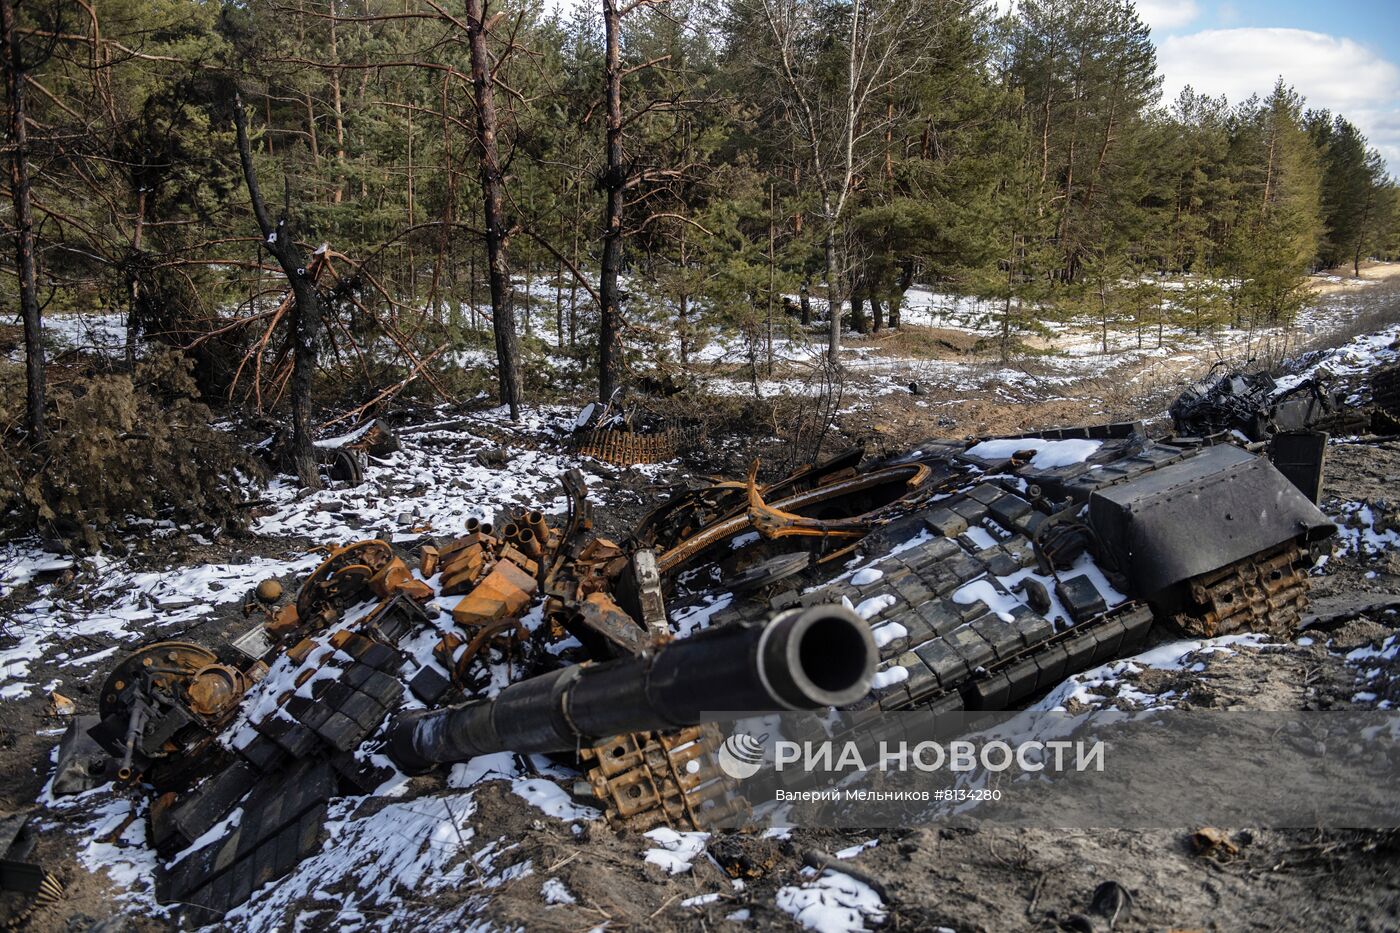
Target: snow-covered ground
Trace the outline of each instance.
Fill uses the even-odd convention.
[[[40,691],[73,690],[141,638],[176,634],[239,601],[263,578],[301,576],[320,560],[305,545],[384,536],[399,540],[460,534],[468,517],[484,518],[508,503],[563,509],[559,476],[575,465],[587,473],[615,475],[615,468],[571,456],[558,446],[575,419],[571,407],[529,409],[523,424],[513,425],[501,410],[474,416],[470,428],[447,416],[403,434],[403,450],[368,468],[364,485],[303,494],[288,482],[275,482],[264,494],[271,506],[252,528],[256,540],[242,559],[151,568],[112,555],[76,560],[25,542],[0,545],[0,585],[5,593],[32,583],[35,592],[5,622],[0,659],[0,699],[17,699]],[[572,775],[540,759],[528,775],[514,756],[504,755],[456,766],[449,777],[449,794],[407,800],[401,784],[386,788],[382,799],[342,798],[335,802],[326,846],[291,875],[266,889],[229,920],[242,929],[269,929],[292,923],[302,926],[475,928],[503,884],[533,883],[545,904],[566,905],[577,895],[547,869],[517,854],[510,839],[484,833],[474,821],[480,785],[497,780],[563,835],[579,835],[599,814],[572,801],[560,785]],[[144,835],[144,805],[101,787],[79,797],[55,799],[44,793],[48,821],[74,836],[83,865],[108,876],[121,908],[161,917],[153,896],[155,860]],[[855,343],[847,349],[850,369],[894,392],[911,378],[974,388],[1033,379],[1038,390],[1085,377],[1107,364],[1082,341],[1068,345],[1046,376],[958,361],[891,361],[872,346]],[[1126,676],[1152,666],[1190,670],[1209,654],[1258,643],[1251,638],[1177,643],[1073,677],[1039,704],[1046,709],[1077,703],[1171,704],[1172,696],[1141,694]],[[811,930],[854,930],[878,925],[888,908],[870,887],[840,872],[807,870],[797,883],[779,888],[772,905]],[[1400,334],[1400,325],[1299,362],[1298,379],[1325,367],[1333,373],[1359,372],[1398,357],[1390,346]],[[636,865],[651,863],[680,876],[706,856],[706,835],[665,831],[636,840]],[[976,308],[951,300],[946,311],[930,291],[926,303],[905,311],[906,322],[974,330]],[[1370,522],[1346,546],[1396,548],[1395,533]],[[464,895],[449,915],[428,914],[422,899],[449,887]],[[785,337],[778,345],[794,359],[815,363],[821,348]],[[677,622],[684,632],[703,625],[724,600],[692,610]],[[1180,345],[1146,352],[1168,367],[1197,351]],[[703,351],[711,362],[731,360],[735,347],[714,336]],[[797,391],[805,384],[793,376],[762,385],[763,391]],[[111,320],[99,328],[109,346],[121,347],[124,339]],[[1356,660],[1357,665],[1395,657],[1393,643]],[[480,455],[501,448],[508,453],[503,466],[484,466]],[[605,508],[619,495],[592,484],[594,501]],[[699,908],[724,892],[697,892],[687,909]],[[747,383],[726,376],[733,391],[750,393]],[[727,915],[736,923],[750,918],[746,909]],[[454,599],[438,601],[445,616]],[[1065,452],[1046,445],[1047,458]],[[853,577],[871,568],[851,567]]]
[[[1141,385],[1197,366],[1204,359],[1244,359],[1265,354],[1280,355],[1300,342],[1346,327],[1359,306],[1347,296],[1377,284],[1377,280],[1314,276],[1318,286],[1348,285],[1302,311],[1293,325],[1243,330],[1219,329],[1198,334],[1188,327],[1171,325],[1159,332],[1153,324],[1139,333],[1120,320],[1109,331],[1107,353],[1103,349],[1099,323],[1089,318],[1060,319],[1053,315],[1038,324],[1039,334],[1022,335],[1035,350],[999,363],[991,353],[931,359],[887,349],[882,338],[845,333],[840,357],[847,381],[860,387],[844,398],[844,410],[869,409],[882,395],[907,392],[911,383],[961,392],[985,391],[1012,402],[1056,397],[1069,384],[1132,366],[1126,385]],[[804,333],[794,321],[777,312],[770,337],[764,324],[753,345],[733,329],[706,320],[702,302],[693,303],[689,357],[692,370],[707,391],[735,397],[816,396],[824,390],[821,364],[827,351],[824,327]],[[997,302],[916,285],[906,293],[901,313],[902,326],[960,333],[972,341],[994,342],[1000,331]],[[574,372],[578,365],[554,349],[561,345],[556,314],[556,284],[549,278],[516,276],[517,317],[521,330],[544,347],[547,364],[561,372]],[[624,289],[635,289],[626,314],[638,338],[632,344],[648,353],[650,362],[679,360],[680,350],[674,308],[668,299],[649,296],[644,281],[624,280]],[[124,313],[47,315],[44,331],[55,346],[88,350],[112,356],[124,353],[126,327]],[[461,326],[478,331],[483,346],[446,351],[437,363],[469,369],[491,369],[489,305],[479,305],[474,313],[465,303],[456,309]],[[581,291],[577,319],[588,328],[595,312]],[[1169,296],[1187,283],[1180,279],[1159,281]],[[750,349],[755,349],[759,378],[750,379]],[[813,298],[814,314],[825,314],[825,302]],[[387,341],[379,349],[390,356],[398,352]],[[770,341],[774,374],[767,375]],[[527,315],[523,297],[528,291],[531,310]]]

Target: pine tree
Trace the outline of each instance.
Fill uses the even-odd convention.
[[[1302,99],[1280,80],[1267,100],[1251,99],[1240,107],[1238,156],[1240,214],[1229,237],[1227,264],[1233,281],[1232,300],[1238,312],[1271,324],[1290,321],[1307,300],[1306,277],[1315,262],[1323,228],[1320,201],[1321,174],[1316,151],[1302,124]]]

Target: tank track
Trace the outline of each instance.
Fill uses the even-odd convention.
[[[618,466],[658,463],[672,459],[676,456],[676,448],[681,439],[681,432],[676,427],[670,427],[654,433],[640,433],[608,428],[593,429],[584,433],[577,442],[577,450],[580,455],[594,458]]]
[[[641,732],[619,736],[599,746],[582,749],[579,756],[596,763],[585,775],[592,796],[603,803],[608,821],[640,832],[659,826],[697,830],[748,811],[748,803],[734,792],[734,783],[719,770],[716,755],[723,738],[715,726],[707,725],[670,732]]]
[[[1256,632],[1284,636],[1296,631],[1308,604],[1307,555],[1295,544],[1290,542],[1282,547],[1250,557],[1188,581],[1188,605],[1173,615],[1173,621],[1187,633],[1203,637],[1212,637],[1240,632]]]

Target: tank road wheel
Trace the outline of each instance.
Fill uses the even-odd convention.
[[[168,697],[180,697],[199,673],[207,668],[221,668],[215,653],[193,643],[169,641],[152,643],[135,651],[118,664],[109,675],[102,688],[99,700],[99,714],[103,719],[118,713],[126,713],[129,709],[123,701],[124,694],[129,686],[145,678],[152,689]]]
[[[344,608],[356,599],[375,575],[394,559],[393,551],[385,542],[378,540],[367,540],[354,543],[334,551],[307,579],[299,591],[296,604],[299,618],[304,621],[312,618],[320,608],[329,606],[338,610]]]

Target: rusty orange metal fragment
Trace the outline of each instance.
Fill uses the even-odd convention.
[[[437,571],[439,560],[439,550],[435,546],[429,545],[423,545],[420,549],[420,571],[425,578],[433,576]]]

